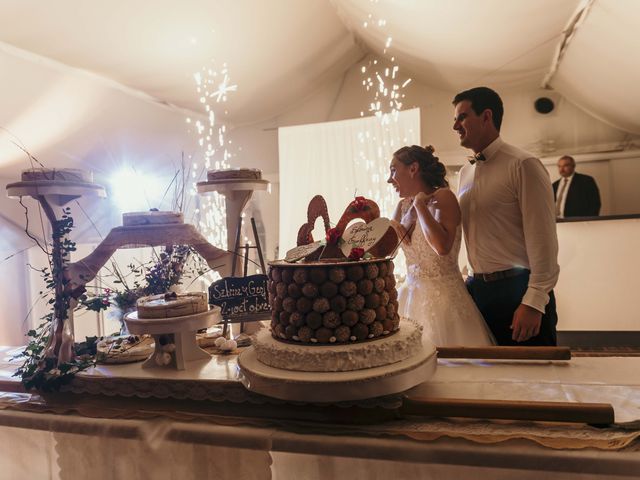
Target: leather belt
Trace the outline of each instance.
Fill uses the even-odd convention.
[[[473,278],[475,279],[482,280],[485,282],[492,282],[505,279],[515,277],[526,273],[530,273],[528,269],[520,268],[513,268],[507,270],[489,273],[474,273]]]

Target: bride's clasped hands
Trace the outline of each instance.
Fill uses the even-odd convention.
[[[403,215],[401,212],[395,213],[393,217],[390,221],[391,226],[393,227],[400,240],[407,245],[411,244],[411,238],[417,222],[417,215],[415,210],[412,205]],[[397,210],[401,210],[401,206],[399,203]]]

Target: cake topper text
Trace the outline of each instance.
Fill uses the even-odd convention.
[[[342,237],[345,242],[340,246],[343,252],[347,257],[352,248],[362,248],[366,252],[373,248],[385,235],[390,226],[389,220],[383,217],[379,217],[367,223],[361,222],[354,223],[348,227]]]

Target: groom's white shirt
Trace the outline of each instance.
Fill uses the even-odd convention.
[[[462,222],[470,272],[489,273],[506,270],[516,267],[525,267],[531,270],[528,288],[521,302],[532,307],[543,313],[549,298],[548,294],[556,284],[560,271],[557,263],[558,245],[557,240],[554,195],[548,172],[539,160],[530,153],[508,144],[499,137],[482,152],[487,160],[466,165],[461,169],[458,195],[462,212]]]

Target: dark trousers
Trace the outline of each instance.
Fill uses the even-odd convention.
[[[494,335],[498,345],[537,346],[553,346],[557,345],[556,329],[557,321],[556,305],[553,291],[549,293],[550,298],[543,315],[539,334],[531,339],[519,343],[512,340],[512,331],[511,327],[514,313],[520,304],[528,286],[529,274],[527,270],[521,274],[514,277],[488,282],[480,278],[469,277],[466,282],[468,290],[490,329]]]

